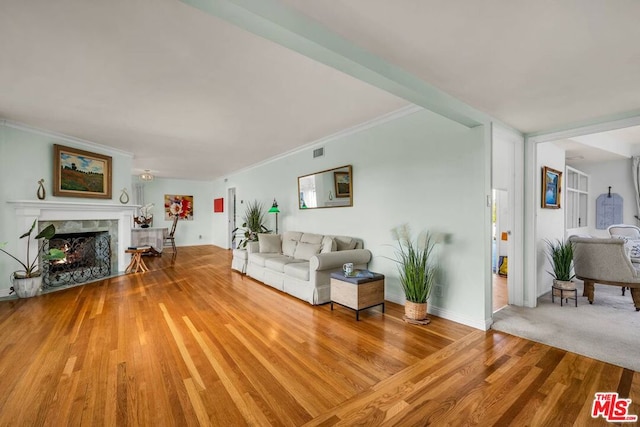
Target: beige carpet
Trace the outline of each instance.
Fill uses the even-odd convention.
[[[578,289],[578,308],[572,300],[561,308],[558,297],[553,305],[550,292],[538,298],[538,308],[528,308],[509,306],[494,314],[493,329],[549,345],[640,372],[640,312],[636,312],[628,290],[623,298],[620,287],[595,284],[595,299],[593,305],[589,304],[587,298],[582,296],[583,283],[576,280]]]

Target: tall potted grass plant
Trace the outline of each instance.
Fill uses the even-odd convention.
[[[395,261],[398,265],[400,280],[405,296],[405,317],[412,320],[425,320],[427,313],[427,303],[435,283],[436,267],[433,261],[433,251],[435,243],[431,236],[428,232],[421,232],[414,242],[408,225],[404,224],[392,230],[392,235],[398,243]]]
[[[547,271],[553,278],[554,287],[569,290],[575,290],[575,284],[572,280],[575,276],[573,269],[574,247],[572,241],[556,239],[555,241],[545,240],[547,247],[547,255],[553,271]]]

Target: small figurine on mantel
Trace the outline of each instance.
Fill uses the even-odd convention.
[[[145,205],[140,208],[140,215],[135,217],[134,218],[134,222],[139,225],[143,228],[148,228],[151,226],[153,219],[153,215],[151,211],[154,206],[153,202]]]
[[[44,183],[44,179],[40,179],[38,182],[39,185],[37,191],[37,196],[39,200],[44,200],[46,196],[46,191],[43,184]]]

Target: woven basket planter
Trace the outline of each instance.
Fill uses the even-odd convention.
[[[575,290],[576,286],[574,282],[572,281],[563,281],[555,279],[553,281],[553,286],[556,288],[560,288],[564,290]],[[561,291],[558,289],[553,289],[553,295],[556,296],[561,296]]]
[[[408,319],[419,320],[423,320],[427,318],[427,303],[417,303],[406,301],[405,304],[405,315]]]

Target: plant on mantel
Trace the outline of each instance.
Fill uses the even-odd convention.
[[[233,239],[235,242],[236,232],[242,228],[244,229],[244,238],[238,243],[238,248],[245,248],[248,243],[254,241],[258,241],[258,233],[270,233],[271,231],[264,225],[265,221],[265,211],[262,204],[255,200],[252,202],[248,202],[245,212],[242,226],[233,230]]]
[[[42,240],[35,255],[33,260],[31,260],[30,247],[30,238],[37,224],[35,219],[30,229],[25,233],[20,236],[20,239],[27,238],[27,242],[26,259],[23,261],[2,248],[6,246],[6,242],[0,244],[0,251],[6,254],[20,264],[23,269],[15,271],[11,274],[11,279],[14,285],[11,289],[12,292],[16,292],[20,297],[33,296],[41,286],[41,273],[37,264],[38,258],[46,241],[51,239],[56,233],[55,227],[52,223],[46,227],[36,235],[35,240]],[[51,248],[48,253],[42,255],[42,259],[52,261],[64,259],[66,255],[64,251],[56,248]]]

